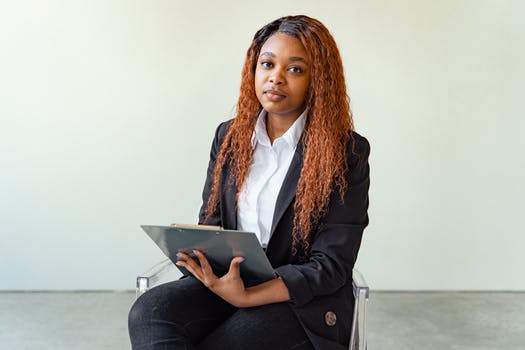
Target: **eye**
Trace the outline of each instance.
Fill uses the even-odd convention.
[[[303,71],[304,70],[300,67],[296,66],[293,66],[289,68],[289,70],[290,72],[298,74],[298,73],[302,73]]]
[[[272,62],[268,61],[261,61],[260,65],[264,68],[271,68],[273,66]]]

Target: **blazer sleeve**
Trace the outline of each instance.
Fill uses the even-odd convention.
[[[202,195],[202,204],[199,213],[199,218],[198,223],[201,224],[213,225],[222,227],[221,216],[218,211],[205,223],[205,213],[209,196],[211,192],[214,178],[214,172],[217,158],[223,141],[231,124],[232,120],[230,120],[220,124],[216,129],[214,138],[212,142],[210,153],[210,159],[208,165],[206,178]]]
[[[341,203],[339,191],[335,190],[331,195],[327,210],[320,223],[319,228],[313,238],[309,260],[303,264],[290,264],[277,267],[276,271],[288,288],[292,303],[297,306],[301,306],[318,296],[333,294],[351,280],[353,267],[356,260],[364,228],[368,225],[368,192],[370,183],[368,158],[370,150],[369,142],[363,137],[354,132],[355,154],[349,147],[349,166],[347,174],[348,187],[344,195],[344,202]]]

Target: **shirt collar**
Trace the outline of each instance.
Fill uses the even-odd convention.
[[[306,108],[303,112],[283,135],[276,139],[282,138],[290,147],[295,148],[301,136],[304,129],[307,114],[308,110]],[[260,143],[265,146],[271,147],[271,143],[269,137],[267,133],[266,124],[266,120],[267,112],[263,109],[259,114],[254,131],[252,135],[251,142],[253,148],[255,148],[256,144]]]

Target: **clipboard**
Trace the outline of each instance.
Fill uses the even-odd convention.
[[[234,230],[224,230],[217,226],[175,224],[171,226],[140,225],[140,226],[174,264],[177,260],[177,253],[181,251],[186,253],[195,258],[193,250],[197,249],[205,254],[216,276],[222,276],[228,272],[232,258],[240,255],[246,259],[240,265],[240,274],[246,286],[258,284],[276,278],[276,274],[254,233]],[[184,276],[192,274],[184,268],[176,265]]]

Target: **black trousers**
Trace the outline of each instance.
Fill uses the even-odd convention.
[[[199,281],[191,276],[180,280],[161,285],[151,289],[136,300],[129,313],[128,324],[130,338],[133,350],[174,350],[178,349],[191,350],[218,350],[222,349],[233,350],[260,350],[310,350],[314,349],[293,311],[288,303],[279,303],[250,308],[236,308],[213,293]]]

